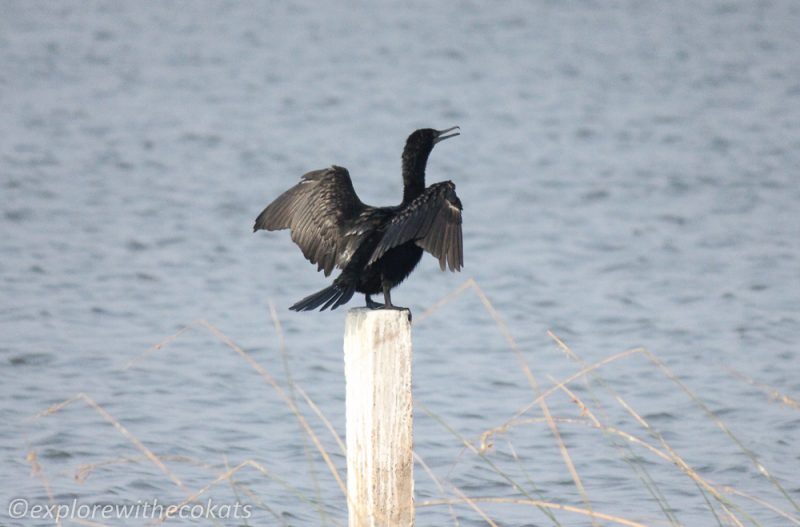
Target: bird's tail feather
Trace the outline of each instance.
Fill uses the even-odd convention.
[[[308,311],[313,310],[321,306],[320,311],[330,308],[332,310],[349,301],[355,292],[355,287],[335,282],[330,286],[306,297],[292,305],[290,309],[296,311]]]

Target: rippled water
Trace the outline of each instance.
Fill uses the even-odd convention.
[[[379,205],[399,202],[399,154],[406,135],[416,127],[461,125],[462,136],[437,146],[429,161],[428,180],[453,179],[465,205],[465,272],[444,275],[430,256],[392,298],[415,311],[415,449],[446,487],[443,493],[419,465],[416,469],[417,502],[456,496],[448,481],[470,496],[523,497],[585,507],[546,423],[530,422],[498,436],[486,460],[466,450],[440,420],[470,441],[509,418],[535,396],[502,333],[472,290],[424,319],[421,313],[472,276],[498,310],[543,388],[581,369],[545,333],[551,329],[588,363],[640,345],[654,352],[702,400],[785,489],[785,496],[758,471],[751,458],[643,354],[634,354],[598,370],[603,377],[569,384],[598,419],[663,448],[614,398],[620,395],[702,478],[743,491],[798,516],[789,499],[800,502],[799,410],[770,398],[770,387],[797,399],[800,383],[797,343],[800,338],[800,5],[795,2],[507,2],[416,2],[323,6],[310,2],[263,3],[45,2],[5,1],[0,19],[0,181],[3,232],[0,241],[0,443],[2,524],[10,523],[5,505],[16,496],[47,504],[49,488],[55,502],[179,502],[230,467],[252,458],[269,472],[242,469],[234,486],[224,482],[208,492],[217,501],[240,499],[258,506],[250,524],[335,525],[347,516],[341,492],[288,408],[248,364],[206,330],[194,329],[125,370],[126,363],[194,319],[205,318],[238,343],[286,387],[289,377],[312,397],[340,433],[344,433],[341,341],[344,312],[295,315],[285,307],[326,284],[284,234],[251,234],[252,220],[262,207],[303,173],[335,163],[349,168],[362,200]],[[693,481],[651,452],[579,423],[562,422],[558,427],[593,509],[656,525],[717,525],[717,521]],[[126,436],[82,400],[39,420],[28,417],[82,391],[163,459],[174,480],[147,460]],[[484,504],[484,511],[501,525],[554,525],[553,519],[529,505]],[[788,519],[739,495],[727,496],[763,525],[786,525]],[[345,459],[316,415],[300,404],[342,473]],[[447,506],[419,507],[418,525],[453,525]],[[580,408],[559,393],[548,399],[553,416],[580,419]],[[484,525],[479,515],[463,504],[454,509],[462,525]],[[274,303],[285,337],[285,361],[268,308]],[[556,511],[561,525],[592,525],[585,516]],[[33,472],[28,452],[35,452],[41,471]],[[76,480],[76,470],[102,463]]]

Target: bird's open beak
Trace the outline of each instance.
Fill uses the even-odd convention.
[[[455,126],[444,130],[436,131],[437,135],[434,140],[434,144],[446,139],[460,135],[460,132],[455,132],[445,136],[445,134],[454,130],[460,130],[460,126]]]

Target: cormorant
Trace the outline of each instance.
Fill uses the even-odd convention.
[[[289,308],[296,311],[333,309],[348,302],[356,291],[365,294],[367,307],[400,309],[391,304],[390,290],[404,280],[420,261],[424,249],[439,259],[441,269],[459,270],[463,266],[462,221],[462,205],[455,192],[455,185],[450,181],[439,182],[425,188],[425,169],[429,155],[437,142],[459,135],[457,126],[445,130],[419,129],[408,137],[402,156],[403,198],[399,206],[373,207],[362,203],[355,192],[347,169],[334,165],[330,168],[310,172],[302,176],[301,181],[273,201],[255,220],[254,231],[290,229],[292,239],[301,249],[305,257],[327,276],[337,267],[343,270],[332,285],[297,302]],[[370,296],[383,292],[385,304],[374,302]]]

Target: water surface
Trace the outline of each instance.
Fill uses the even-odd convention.
[[[246,468],[234,478],[254,495],[225,483],[208,492],[216,500],[256,503],[254,524],[343,525],[347,512],[341,492],[286,405],[246,362],[207,331],[195,328],[126,370],[126,363],[193,320],[205,318],[234,340],[286,388],[289,378],[307,392],[342,435],[344,430],[341,341],[344,312],[294,315],[286,306],[327,284],[283,233],[250,233],[253,219],[267,203],[308,171],[335,163],[349,168],[361,200],[378,206],[400,201],[400,148],[413,128],[461,126],[462,136],[435,147],[428,168],[429,181],[453,179],[464,204],[466,270],[459,275],[443,274],[430,256],[392,298],[415,312],[416,450],[446,487],[444,492],[416,466],[417,501],[457,496],[448,481],[470,496],[525,497],[584,507],[548,425],[535,421],[498,436],[487,461],[469,452],[439,420],[471,441],[513,415],[536,395],[502,333],[472,290],[423,319],[422,312],[473,277],[502,317],[543,388],[581,369],[545,333],[558,334],[587,364],[642,345],[662,359],[774,476],[796,503],[800,500],[799,414],[733,372],[798,399],[800,372],[796,342],[800,337],[800,184],[800,5],[794,2],[511,2],[487,6],[476,2],[321,5],[310,2],[259,3],[41,2],[5,1],[0,19],[0,173],[2,225],[0,240],[0,454],[3,513],[14,496],[47,504],[46,479],[57,502],[180,502],[226,469],[252,458],[269,473]],[[604,422],[660,445],[614,398],[620,395],[701,476],[792,511],[791,503],[756,469],[753,460],[643,354],[634,354],[569,387]],[[698,487],[671,464],[583,424],[563,422],[558,427],[594,509],[654,525],[717,525]],[[31,421],[26,418],[80,392],[91,397],[158,456],[187,490],[182,490],[98,412],[80,400],[52,415]],[[535,507],[489,504],[484,510],[501,525],[553,525],[554,521]],[[763,525],[785,525],[786,519],[739,496],[729,496]],[[344,459],[327,430],[303,402],[302,409],[343,473]],[[418,525],[453,525],[447,506],[418,508]],[[585,420],[569,397],[561,393],[548,399],[553,416]],[[460,525],[485,525],[470,507],[458,506]],[[285,357],[268,309],[273,302],[285,337]],[[592,525],[586,517],[556,513],[562,525]],[[44,473],[32,474],[28,453],[35,452]],[[76,481],[75,472],[91,462],[101,464]]]

